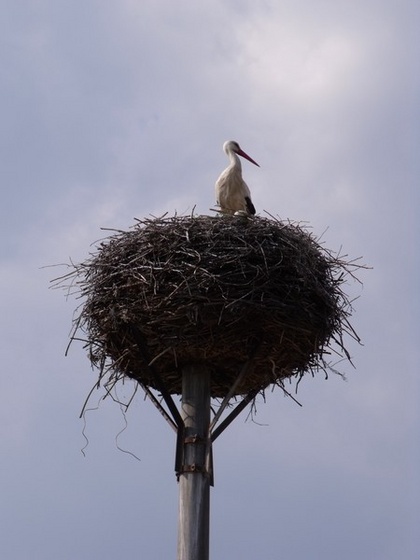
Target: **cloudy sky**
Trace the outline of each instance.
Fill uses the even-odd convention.
[[[177,485],[173,471],[174,435],[151,404],[138,395],[127,413],[128,428],[116,439],[126,422],[118,405],[95,392],[86,419],[87,449],[79,412],[96,378],[81,346],[74,345],[65,358],[73,311],[79,302],[49,288],[49,281],[64,270],[45,265],[85,260],[104,227],[129,228],[136,217],[191,212],[207,214],[214,205],[213,183],[227,162],[221,148],[224,140],[235,139],[261,165],[260,169],[244,162],[243,169],[258,211],[307,222],[329,247],[374,267],[358,274],[363,286],[351,281],[345,290],[357,299],[352,322],[364,344],[347,343],[356,367],[341,364],[348,381],[322,375],[302,381],[298,395],[302,409],[277,390],[258,403],[257,424],[246,420],[245,412],[215,444],[216,485],[212,491],[211,558],[290,560],[416,559],[420,544],[419,349],[419,226],[419,4],[414,0],[214,0],[200,3],[183,0],[75,0],[5,0],[0,9],[1,42],[0,121],[2,205],[1,310],[1,557],[10,560],[162,559],[176,557]],[[119,388],[120,397],[129,396],[132,384]],[[141,460],[119,450],[117,444]]]

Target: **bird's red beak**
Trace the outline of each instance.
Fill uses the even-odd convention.
[[[255,161],[249,156],[241,149],[239,149],[238,154],[239,155],[244,158],[246,159],[255,165],[259,167],[259,164]]]

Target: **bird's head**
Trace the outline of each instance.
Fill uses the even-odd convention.
[[[259,167],[259,164],[255,161],[247,154],[241,149],[237,141],[229,140],[231,141],[226,141],[223,146],[224,151],[228,155],[233,152],[234,153],[246,159],[255,165]]]

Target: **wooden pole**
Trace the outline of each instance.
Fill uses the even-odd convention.
[[[209,527],[210,483],[211,477],[207,467],[208,461],[206,456],[208,451],[210,415],[210,373],[205,367],[191,365],[183,368],[182,379],[182,398],[181,413],[185,426],[183,446],[183,463],[180,470],[179,479],[179,515],[178,538],[178,560],[209,560]]]

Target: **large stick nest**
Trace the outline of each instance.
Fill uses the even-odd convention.
[[[282,385],[283,379],[328,367],[324,356],[333,352],[349,358],[343,343],[343,333],[358,339],[349,323],[351,305],[341,288],[353,264],[345,262],[320,246],[314,237],[298,225],[265,218],[189,216],[140,220],[130,231],[116,233],[101,243],[89,260],[75,267],[76,282],[85,300],[75,324],[74,339],[81,330],[86,341],[92,364],[99,368],[101,378],[107,373],[115,380],[128,376],[149,387],[159,388],[159,378],[170,394],[181,393],[182,367],[190,362],[211,367],[211,392],[213,397],[222,397],[227,394],[243,365],[251,360],[251,366],[234,393],[241,394],[261,390],[274,383]]]

